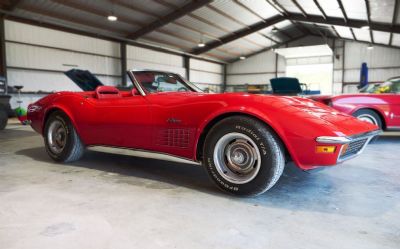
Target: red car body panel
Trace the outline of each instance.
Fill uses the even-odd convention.
[[[344,113],[351,115],[357,111],[361,109],[370,109],[375,111],[380,114],[384,122],[384,128],[390,130],[400,130],[400,94],[390,93],[375,94],[363,93],[358,94],[349,94],[334,96],[312,96],[309,98],[323,103],[328,104],[335,109]]]
[[[197,153],[198,149],[202,150],[200,141],[204,136],[208,126],[221,117],[228,115],[239,114],[253,116],[264,122],[272,128],[283,142],[292,160],[302,169],[310,169],[320,166],[336,165],[340,151],[340,144],[335,144],[337,148],[334,153],[316,153],[316,147],[318,143],[315,138],[322,136],[349,137],[377,130],[376,126],[358,120],[348,115],[338,112],[323,104],[304,98],[246,94],[238,93],[211,94],[196,92],[175,92],[155,93],[144,95],[133,95],[129,92],[122,92],[119,97],[111,98],[99,98],[95,92],[60,92],[48,96],[29,106],[28,111],[28,117],[34,130],[42,135],[47,115],[54,110],[60,109],[69,116],[81,139],[86,146],[101,145],[121,147],[166,153],[191,160],[199,161]]]

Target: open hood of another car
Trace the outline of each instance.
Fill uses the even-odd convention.
[[[84,91],[93,91],[99,86],[103,86],[104,84],[95,76],[89,71],[88,70],[72,69],[63,73],[68,77],[79,87]]]
[[[280,78],[276,78],[270,79],[272,90],[273,90],[273,94],[284,95],[296,95],[302,92],[302,90],[300,86],[300,84],[297,78],[285,77],[278,77]]]

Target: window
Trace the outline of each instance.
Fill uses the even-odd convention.
[[[135,78],[144,90],[149,93],[168,92],[181,92],[194,91],[193,86],[189,86],[188,83],[183,81],[178,75],[170,73],[150,71],[143,71],[139,72],[133,72]]]

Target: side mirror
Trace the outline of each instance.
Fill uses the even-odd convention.
[[[112,86],[98,86],[96,89],[96,95],[98,99],[115,98],[121,97],[121,93],[120,92],[116,87]]]

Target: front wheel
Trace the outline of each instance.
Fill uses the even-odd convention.
[[[63,112],[57,111],[50,115],[46,122],[44,132],[44,138],[45,142],[46,150],[49,156],[54,160],[60,162],[70,162],[75,161],[81,158],[83,154],[84,150],[84,146],[79,137],[72,123],[67,116]]]
[[[222,189],[236,195],[249,196],[261,194],[271,188],[279,179],[283,171],[285,163],[284,152],[283,146],[277,136],[267,125],[256,119],[244,116],[233,116],[222,120],[213,127],[206,138],[204,149],[204,164],[211,179]]]

